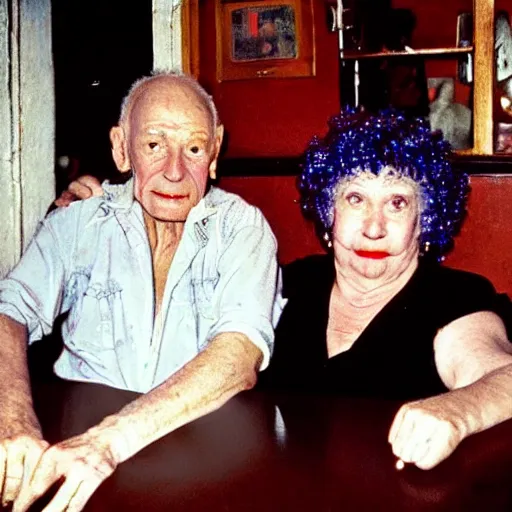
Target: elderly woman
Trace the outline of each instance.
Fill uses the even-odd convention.
[[[275,350],[270,367],[262,376],[262,384],[280,388],[416,400],[401,407],[388,434],[395,456],[427,470],[447,457],[465,437],[512,417],[512,348],[498,312],[507,305],[485,278],[439,265],[462,221],[468,190],[468,177],[449,166],[449,145],[430,130],[426,120],[411,120],[391,111],[374,116],[363,112],[347,111],[331,120],[329,132],[323,141],[315,138],[308,148],[299,184],[304,212],[313,218],[330,254],[302,259],[285,268],[284,285],[288,301],[277,329]]]

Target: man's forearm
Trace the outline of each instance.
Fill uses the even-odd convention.
[[[27,361],[27,331],[25,326],[4,315],[0,315],[0,407],[2,411],[2,420],[0,424],[0,437],[4,437],[24,433],[41,436],[41,431],[38,421],[34,412]]]
[[[261,351],[243,335],[238,333],[225,333],[216,337],[205,350],[160,386],[129,404],[116,414],[106,418],[89,432],[108,439],[115,457],[121,462],[127,459],[149,444],[185,424],[215,410],[240,391],[251,388],[256,382],[257,372],[262,356]]]

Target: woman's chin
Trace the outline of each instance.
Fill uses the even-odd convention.
[[[386,259],[378,260],[366,259],[358,258],[358,261],[354,261],[351,266],[354,271],[362,277],[368,279],[377,279],[381,278],[385,276],[388,265]]]

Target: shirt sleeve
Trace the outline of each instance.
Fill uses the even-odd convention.
[[[229,218],[229,224],[223,228],[227,231],[223,237],[226,242],[221,252],[218,265],[219,278],[215,293],[218,320],[212,326],[209,333],[209,339],[222,332],[239,332],[245,335],[262,350],[263,358],[260,370],[266,368],[273,348],[274,330],[284,305],[281,290],[281,277],[277,259],[277,242],[268,224],[258,209],[247,205],[243,208],[237,205],[227,213],[225,219]]]
[[[27,327],[30,343],[51,333],[55,319],[61,312],[66,271],[61,249],[50,222],[43,220],[39,225],[35,235],[29,244],[20,261],[4,280],[0,281],[0,312]]]
[[[441,325],[444,326],[457,319],[481,311],[491,311],[497,314],[506,322],[504,300],[499,295],[490,281],[486,278],[480,275],[464,271],[452,269],[447,267],[441,267],[436,279],[428,284],[432,287],[437,286],[437,292],[433,290],[434,301],[441,314]]]

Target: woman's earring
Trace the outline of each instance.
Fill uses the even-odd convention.
[[[331,237],[329,233],[330,232],[325,232],[323,236],[323,240],[325,241],[327,246],[329,249],[332,248],[333,243],[332,245]]]

